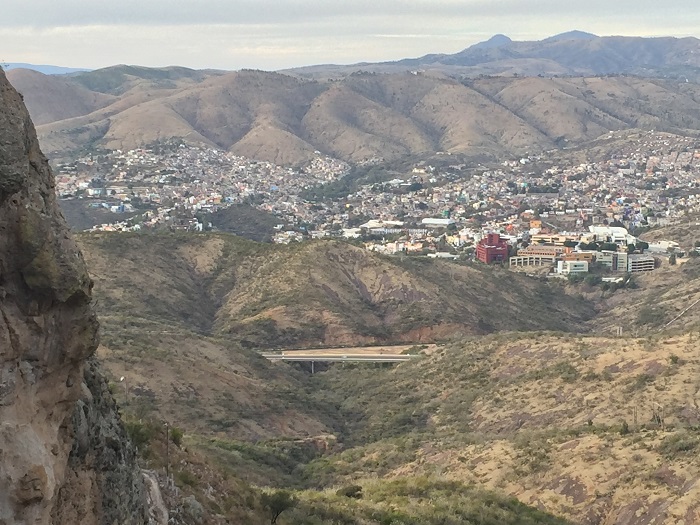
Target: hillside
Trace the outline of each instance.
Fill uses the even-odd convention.
[[[175,235],[81,234],[78,238],[95,283],[94,293],[102,327],[102,344],[97,353],[111,380],[110,388],[121,404],[129,430],[149,468],[162,473],[167,461],[161,437],[163,420],[186,433],[185,446],[172,447],[169,453],[178,491],[164,490],[171,511],[188,515],[187,498],[196,496],[206,523],[224,523],[226,517],[253,524],[265,522],[260,490],[291,489],[298,502],[281,524],[328,524],[363,516],[364,523],[381,524],[400,519],[407,523],[461,523],[466,515],[478,523],[568,523],[505,496],[463,484],[422,476],[365,483],[362,501],[337,495],[334,483],[320,487],[305,474],[306,464],[341,451],[355,439],[331,390],[323,395],[307,374],[281,363],[271,363],[240,344],[279,345],[291,334],[303,335],[310,317],[329,334],[327,340],[351,339],[366,320],[385,323],[385,329],[400,329],[397,339],[413,332],[416,339],[446,336],[449,331],[479,332],[500,327],[579,326],[590,313],[590,307],[567,299],[562,293],[533,281],[435,261],[394,261],[343,243],[323,242],[284,247],[256,243],[228,235]],[[492,291],[507,301],[497,309],[481,294],[495,276],[504,281]],[[398,512],[395,505],[410,495],[414,504]],[[535,315],[525,302],[539,301],[544,311]],[[300,323],[295,331],[275,324],[281,320]],[[459,508],[454,508],[454,490],[461,494]],[[441,309],[448,324],[428,309]],[[555,305],[561,314],[554,321],[554,305],[547,311],[545,303]],[[396,318],[381,318],[384,311],[393,310]]]
[[[304,471],[316,485],[364,483],[373,478],[391,479],[425,475],[491,488],[516,496],[520,501],[569,518],[578,523],[613,523],[621,525],[695,523],[700,517],[696,484],[700,470],[694,454],[699,445],[697,400],[700,357],[696,331],[686,335],[665,334],[644,339],[612,339],[539,333],[522,335],[502,333],[442,347],[427,357],[385,370],[335,368],[316,376],[319,398],[336,400],[347,424],[348,448],[340,454],[312,461]]]
[[[170,235],[83,234],[78,237],[95,280],[104,326],[126,323],[138,312],[139,324],[171,325],[204,334],[224,335],[250,347],[273,347],[346,345],[443,340],[461,334],[487,333],[495,330],[580,329],[593,314],[592,304],[572,298],[555,287],[503,270],[424,259],[383,257],[343,242],[323,241],[284,246],[255,243],[227,235]]]
[[[79,240],[92,274],[103,333],[100,355],[135,435],[143,437],[149,468],[164,469],[162,444],[141,421],[167,421],[185,431],[185,446],[172,452],[178,486],[204,504],[208,523],[222,523],[224,515],[251,523],[262,523],[259,490],[289,490],[298,502],[279,519],[282,524],[329,524],[362,516],[366,523],[463,523],[467,515],[477,523],[566,523],[546,514],[534,514],[533,507],[578,523],[669,524],[700,519],[695,483],[700,471],[692,452],[699,448],[697,398],[700,355],[691,317],[673,332],[658,332],[658,325],[639,328],[644,337],[607,338],[608,328],[635,311],[643,294],[682,304],[685,291],[674,292],[684,272],[694,271],[697,260],[662,269],[658,283],[639,276],[637,289],[619,290],[607,298],[621,302],[618,309],[604,307],[594,319],[591,304],[580,295],[569,298],[562,289],[503,271],[424,259],[380,257],[343,242],[315,242],[285,246],[260,244],[224,234],[178,235],[81,234]],[[314,375],[284,363],[269,363],[248,348],[400,340],[408,334],[413,342],[449,336],[450,342],[431,348],[414,360],[398,365],[336,365]],[[224,495],[232,491],[242,496],[236,505]],[[692,287],[697,275],[682,277]]]
[[[89,148],[128,149],[172,138],[227,150],[251,158],[283,164],[302,164],[318,151],[353,163],[378,157],[388,160],[446,152],[479,161],[585,143],[611,130],[641,129],[672,130],[700,130],[700,88],[693,82],[626,77],[533,78],[493,77],[459,80],[440,74],[354,74],[335,81],[312,81],[286,75],[247,70],[233,73],[199,72],[178,67],[164,70],[120,66],[66,77],[48,77],[36,72],[10,71],[11,77],[26,99],[31,112],[43,123],[38,129],[44,149],[53,157],[70,156]]]

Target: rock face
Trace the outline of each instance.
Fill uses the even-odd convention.
[[[98,324],[91,303],[91,281],[81,254],[73,241],[55,200],[53,176],[38,144],[34,128],[21,98],[0,70],[0,525],[66,523],[103,523],[116,524],[147,523],[142,478],[110,394],[94,363],[88,360],[96,348]]]

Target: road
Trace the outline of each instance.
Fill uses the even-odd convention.
[[[307,362],[403,362],[420,356],[414,355],[382,354],[342,354],[286,352],[284,354],[278,353],[263,353],[262,356],[272,361]]]

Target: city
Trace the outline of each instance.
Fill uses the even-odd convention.
[[[628,234],[677,221],[700,210],[700,140],[661,132],[637,132],[637,140],[630,140],[627,132],[611,132],[604,140],[611,142],[607,155],[599,154],[601,160],[572,164],[562,152],[526,156],[490,166],[443,163],[439,168],[420,161],[405,173],[387,172],[385,181],[361,185],[357,191],[336,199],[306,199],[304,193],[345,177],[352,168],[346,163],[320,154],[304,167],[285,167],[235,156],[215,149],[170,142],[139,150],[102,152],[57,165],[57,192],[62,199],[86,199],[88,206],[110,209],[115,221],[95,226],[93,230],[132,231],[144,228],[166,228],[199,231],[209,229],[207,214],[237,203],[247,203],[279,219],[273,242],[284,243],[320,238],[343,238],[362,243],[367,249],[386,254],[405,254],[511,264],[511,268],[532,271],[535,266],[563,276],[589,271],[595,261],[612,271],[652,270],[671,255],[695,254],[694,246],[680,246],[673,239],[649,245]],[[479,252],[488,240],[503,250],[496,258]],[[593,251],[582,249],[596,241]],[[621,252],[612,260],[611,251]]]

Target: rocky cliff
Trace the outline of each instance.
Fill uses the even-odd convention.
[[[69,234],[68,229],[55,201],[53,176],[38,144],[34,128],[21,98],[0,71],[0,525],[65,523],[98,524],[127,524],[147,523],[144,486],[133,450],[121,425],[115,405],[105,383],[90,358],[96,348],[98,324],[91,302],[92,283],[81,254]]]

